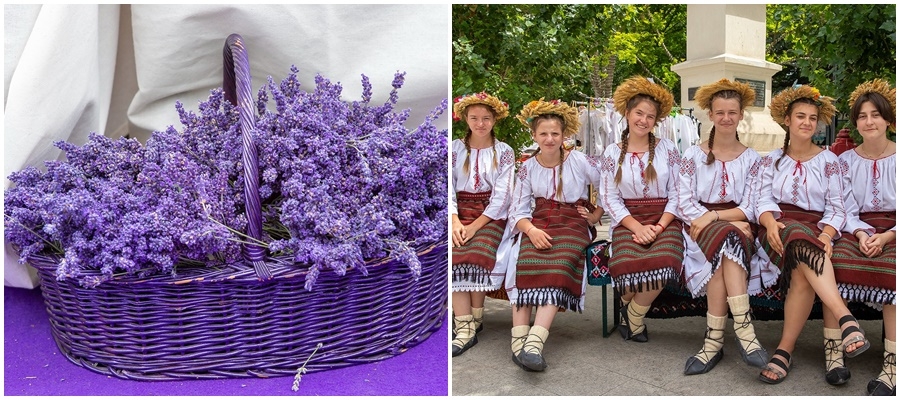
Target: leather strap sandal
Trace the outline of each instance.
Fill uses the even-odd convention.
[[[855,324],[842,329],[842,339],[844,355],[848,358],[853,358],[865,352],[870,346],[869,341],[865,338],[864,333],[860,328],[857,320],[852,315],[848,314],[843,317],[839,320],[839,323],[842,327],[846,324],[851,322]],[[847,346],[854,343],[858,343],[860,342],[864,343],[852,351],[847,351]]]
[[[786,377],[792,366],[791,355],[784,350],[780,349],[776,349],[772,357],[769,362],[763,370],[758,376],[759,380],[769,384],[776,384],[782,382]],[[777,379],[772,379],[762,373],[766,371],[769,371],[777,376]],[[782,370],[774,369],[770,364],[773,364]],[[787,360],[787,364],[781,359]],[[782,358],[776,358],[780,356]]]

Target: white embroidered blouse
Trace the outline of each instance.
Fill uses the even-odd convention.
[[[750,172],[752,166],[758,162],[761,158],[757,152],[749,148],[745,149],[737,158],[729,161],[722,161],[716,160],[710,165],[706,164],[707,154],[699,146],[695,145],[687,149],[682,157],[678,185],[678,217],[687,224],[705,214],[709,210],[699,203],[717,204],[734,202],[742,212],[746,215],[747,221],[755,221],[756,217],[754,213]]]
[[[775,149],[760,161],[758,173],[759,185],[755,195],[757,220],[763,213],[771,211],[776,219],[780,218],[782,213],[777,203],[792,204],[805,210],[823,212],[823,216],[816,226],[821,230],[827,224],[837,231],[835,239],[840,236],[846,220],[843,197],[843,191],[838,160],[835,154],[827,150],[821,152],[809,160],[802,162],[797,161],[789,156],[783,157],[776,168],[775,162],[783,153],[783,149]]]
[[[889,211],[895,211],[897,198],[896,161],[896,154],[876,160],[872,160],[862,157],[854,150],[849,150],[842,153],[839,157],[840,166],[843,179],[844,201],[847,217],[847,222],[842,231],[852,234],[859,229],[866,231],[869,235],[875,234],[875,229],[870,225],[860,220],[859,214],[867,212]],[[890,230],[896,231],[896,226]]]
[[[563,203],[573,203],[581,199],[589,199],[588,186],[592,184],[596,186],[600,183],[600,175],[597,160],[578,151],[571,151],[563,162],[561,173],[559,166],[548,168],[541,165],[535,157],[531,157],[522,164],[516,174],[516,179],[514,199],[515,203],[511,209],[508,223],[512,225],[514,234],[520,232],[515,226],[520,219],[532,219],[532,208],[534,199],[543,198]],[[560,173],[563,181],[562,193],[557,193]]]
[[[664,211],[677,216],[677,206],[678,198],[677,183],[681,156],[674,143],[670,139],[657,139],[653,164],[657,174],[657,179],[652,182],[647,182],[644,178],[644,170],[649,161],[649,152],[639,153],[629,153],[625,156],[622,167],[622,181],[617,185],[614,180],[616,174],[618,160],[622,151],[618,144],[611,144],[605,150],[601,160],[601,184],[599,192],[600,203],[611,220],[610,232],[620,224],[622,220],[631,214],[624,205],[624,199],[645,199],[664,198],[669,199]]]
[[[471,149],[469,155],[469,163],[468,174],[463,171],[467,150],[462,140],[457,139],[452,142],[452,175],[453,193],[449,208],[450,215],[458,213],[456,193],[461,192],[480,193],[491,192],[491,201],[482,214],[492,219],[506,219],[512,199],[512,191],[515,157],[512,148],[503,142],[495,141],[494,146],[483,149]]]

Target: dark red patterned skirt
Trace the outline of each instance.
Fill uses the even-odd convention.
[[[751,270],[750,258],[755,252],[755,237],[748,237],[735,225],[727,221],[714,221],[708,225],[701,231],[697,241],[699,248],[703,250],[705,256],[712,266],[713,275],[721,263],[722,250],[726,245],[737,254],[746,270],[749,278]],[[721,211],[739,207],[733,202],[715,204],[700,203],[709,210]],[[751,229],[756,232],[757,226],[751,223]]]
[[[818,240],[818,229],[817,224],[822,218],[825,213],[806,210],[792,204],[780,203],[778,205],[782,212],[782,216],[778,221],[784,224],[785,228],[780,231],[780,238],[783,244],[784,256],[777,254],[771,246],[766,235],[767,229],[763,226],[759,226],[757,237],[770,259],[770,262],[779,267],[781,271],[779,286],[782,292],[786,293],[789,288],[792,271],[801,263],[808,265],[818,276],[822,274],[826,257],[823,243]]]
[[[491,274],[496,263],[497,250],[501,240],[507,223],[506,219],[493,220],[477,231],[473,237],[461,247],[452,247],[452,283],[469,283],[487,288],[491,286]],[[458,214],[461,223],[469,224],[479,217],[490,203],[491,192],[479,193],[457,192]]]
[[[871,258],[861,252],[858,239],[853,234],[844,233],[835,245],[832,258],[836,279],[843,298],[849,301],[857,301],[881,304],[894,304],[896,295],[896,242],[885,245],[881,254]],[[875,228],[877,233],[882,233],[894,227],[896,223],[895,210],[885,212],[860,213],[860,219]]]
[[[582,311],[581,302],[585,262],[585,249],[591,242],[588,223],[577,211],[577,206],[583,206],[591,210],[595,207],[583,199],[573,203],[561,203],[551,200],[538,198],[532,216],[532,223],[552,237],[550,249],[538,250],[532,243],[528,235],[522,234],[518,259],[516,265],[515,285],[518,292],[516,300],[516,307],[551,305],[578,312]]]
[[[621,225],[614,228],[611,243],[611,254],[609,262],[609,270],[617,289],[622,293],[626,291],[637,292],[662,288],[668,283],[680,280],[685,248],[681,220],[675,219],[649,245],[641,245],[632,240],[632,231]],[[625,200],[625,205],[632,217],[642,224],[655,224],[663,215],[668,199],[646,199],[644,200]]]

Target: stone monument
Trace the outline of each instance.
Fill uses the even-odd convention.
[[[744,144],[762,153],[766,153],[783,145],[784,131],[770,116],[768,106],[772,96],[772,76],[781,70],[783,66],[765,61],[766,39],[766,4],[688,4],[687,9],[687,60],[670,68],[681,76],[680,105],[685,108],[694,108],[693,114],[701,121],[701,139],[705,140],[712,125],[706,112],[697,107],[693,100],[694,93],[699,87],[724,78],[741,81],[750,85],[756,92],[756,103],[744,110],[744,118],[738,127],[741,140]]]

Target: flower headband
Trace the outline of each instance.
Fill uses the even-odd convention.
[[[880,79],[875,79],[859,85],[852,93],[849,97],[849,104],[851,109],[859,97],[868,93],[878,93],[888,101],[896,116],[896,89],[891,87],[888,81]]]
[[[776,123],[783,124],[784,120],[787,115],[788,109],[792,103],[801,98],[807,98],[813,100],[818,107],[819,119],[826,121],[830,121],[836,111],[831,98],[820,94],[819,90],[807,85],[795,85],[782,91],[774,96],[769,106],[770,110],[770,114]]]
[[[532,120],[537,116],[551,114],[560,116],[565,122],[565,129],[563,136],[568,137],[574,135],[578,131],[580,124],[576,108],[570,106],[564,102],[557,100],[545,101],[542,97],[541,99],[532,101],[525,105],[516,118],[524,125],[530,129]]]
[[[453,120],[460,121],[467,107],[476,104],[480,104],[485,105],[491,108],[495,114],[497,120],[507,117],[509,113],[509,109],[508,104],[493,96],[485,92],[479,92],[481,93],[465,94],[454,99],[453,110]]]
[[[756,97],[755,92],[750,86],[744,83],[721,78],[718,82],[708,85],[702,87],[696,91],[694,100],[701,109],[707,110],[711,109],[711,103],[715,94],[724,91],[736,91],[740,97],[741,103],[741,108],[744,109],[752,105]]]
[[[639,76],[635,76],[626,80],[621,84],[617,88],[613,95],[614,106],[618,112],[624,115],[627,109],[628,102],[635,96],[641,94],[649,96],[660,103],[660,113],[656,117],[656,122],[661,121],[667,117],[674,104],[674,97],[669,91],[660,85],[653,83],[649,79]]]

